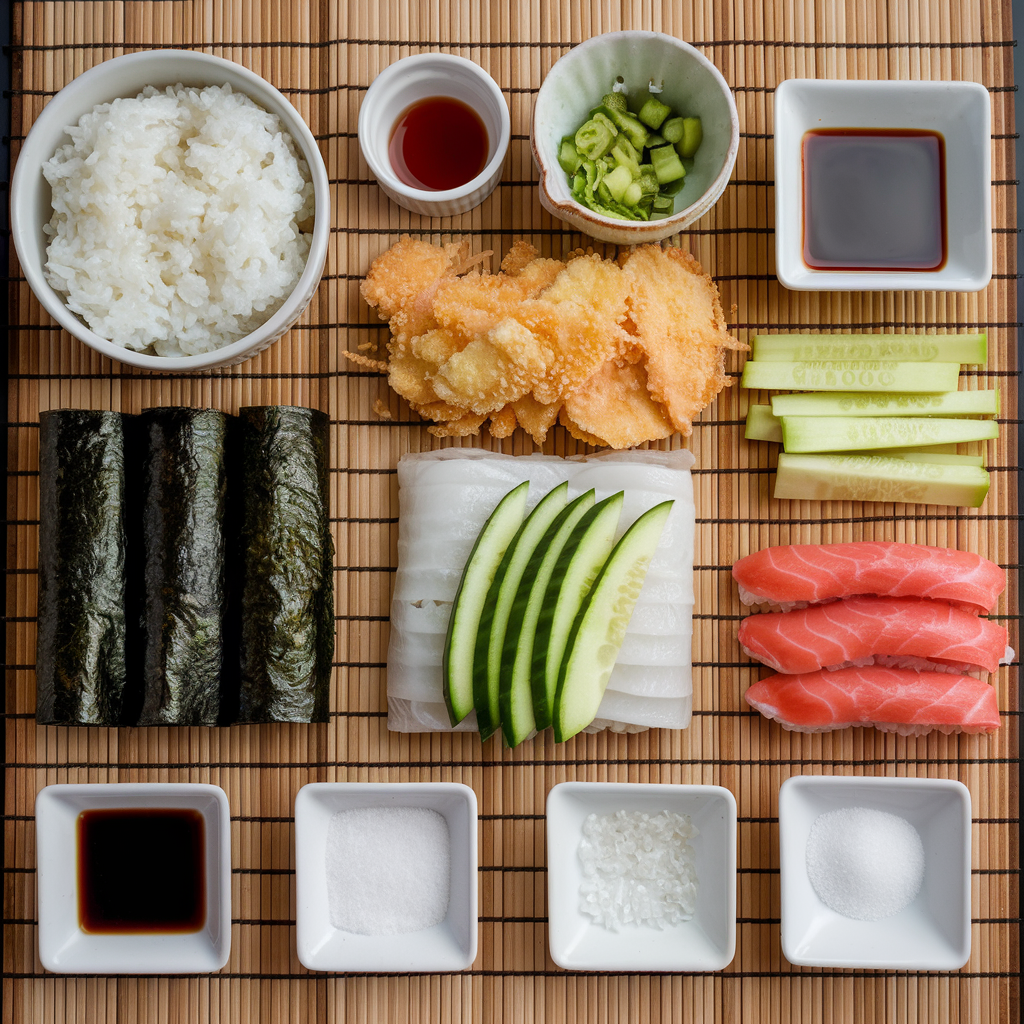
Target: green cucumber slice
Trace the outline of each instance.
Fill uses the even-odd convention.
[[[998,389],[973,391],[952,391],[938,394],[878,393],[856,392],[816,394],[789,394],[772,396],[772,413],[777,416],[940,416],[948,417],[969,416],[998,416],[1000,406]]]
[[[473,709],[473,666],[477,631],[489,588],[505,551],[522,523],[525,512],[529,484],[526,480],[503,497],[484,525],[469,556],[455,598],[447,632],[442,661],[444,699],[453,725],[458,725]]]
[[[797,417],[783,416],[781,420],[784,448],[787,453],[846,451],[922,446],[994,439],[998,437],[999,425],[995,420],[893,417]]]
[[[741,387],[771,390],[906,392],[947,392],[956,390],[960,364],[940,362],[920,363],[882,361],[761,362],[749,359],[744,366]]]
[[[683,135],[677,146],[678,154],[685,159],[694,157],[702,141],[702,123],[700,117],[685,117],[683,124]]]
[[[989,475],[984,469],[972,466],[942,465],[870,455],[793,455],[782,453],[779,457],[774,496],[779,499],[901,502],[969,507],[980,507],[989,489]]]
[[[668,501],[655,506],[637,519],[616,545],[590,590],[574,621],[560,668],[554,714],[554,737],[557,743],[567,740],[588,726],[596,716],[609,678],[615,663],[651,560],[674,502]]]
[[[756,440],[781,443],[783,438],[780,419],[773,414],[772,407],[765,405],[751,405],[748,410],[745,427],[744,437],[749,440]]]
[[[477,714],[478,727],[482,742],[491,736],[500,724],[499,691],[499,673],[509,615],[525,571],[537,546],[554,520],[566,505],[569,482],[564,482],[547,493],[528,516],[506,549],[492,581],[483,606],[476,636],[473,667],[473,701]]]
[[[537,729],[544,728],[552,723],[561,662],[577,614],[614,545],[614,537],[624,497],[623,492],[619,492],[592,506],[580,520],[560,554],[543,597],[537,625],[532,659],[531,680]]]
[[[987,334],[982,333],[939,335],[913,334],[794,334],[756,335],[752,342],[751,359],[759,361],[889,360],[903,362],[955,362],[961,364],[985,364],[987,360]]]
[[[499,669],[499,702],[501,723],[504,737],[508,747],[515,747],[536,728],[543,728],[550,724],[550,716],[543,726],[536,721],[531,675],[535,637],[544,597],[561,553],[580,520],[595,504],[595,492],[591,489],[568,504],[551,524],[535,548],[521,580],[508,617]]]

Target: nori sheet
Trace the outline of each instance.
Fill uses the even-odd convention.
[[[123,723],[123,705],[127,683],[125,601],[126,534],[124,517],[126,490],[124,424],[120,413],[83,410],[60,410],[40,414],[40,535],[37,656],[36,660],[37,720],[40,724],[89,724],[113,726]]]
[[[139,446],[143,454],[139,479],[143,581],[142,652],[144,693],[139,725],[216,725],[220,717],[226,617],[228,613],[227,555],[227,416],[213,409],[153,408],[138,416]]]
[[[246,407],[240,410],[237,453],[241,499],[239,542],[241,573],[239,722],[327,722],[330,680],[334,644],[333,547],[329,519],[328,467],[329,445],[328,418],[321,412],[303,407]]]

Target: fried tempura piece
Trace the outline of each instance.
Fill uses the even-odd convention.
[[[525,395],[511,405],[519,425],[530,434],[537,444],[543,443],[551,426],[557,421],[560,407],[559,403],[542,404],[530,395]]]
[[[635,341],[645,352],[649,391],[652,398],[663,405],[674,428],[687,437],[692,431],[692,420],[731,382],[724,371],[724,350],[748,348],[728,334],[717,288],[693,257],[679,249],[664,249],[655,245],[645,245],[632,252],[623,264],[623,274],[629,278],[631,286],[630,315],[636,334]]]
[[[428,432],[437,437],[459,437],[472,435],[478,432],[487,417],[483,415],[468,414],[457,420],[453,420],[443,424],[434,424],[427,427]]]
[[[492,437],[499,438],[504,438],[512,435],[516,429],[517,421],[515,413],[511,405],[492,415],[488,428]]]
[[[647,389],[647,374],[643,367],[625,362],[609,361],[578,390],[565,398],[564,409],[568,420],[578,430],[591,436],[600,436],[608,446],[618,449],[630,447],[645,441],[665,438],[674,433],[675,428],[666,415],[663,407],[652,399]]]

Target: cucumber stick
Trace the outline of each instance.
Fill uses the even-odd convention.
[[[522,523],[525,513],[529,483],[525,481],[503,497],[485,524],[475,543],[465,567],[453,605],[442,658],[443,691],[452,724],[456,725],[473,710],[473,667],[477,632],[491,583],[507,548]]]
[[[775,416],[893,416],[990,417],[999,415],[999,392],[995,390],[956,391],[934,394],[913,394],[903,393],[875,394],[869,393],[785,394],[772,397],[772,411]]]
[[[745,425],[744,437],[748,440],[756,440],[781,443],[783,438],[780,418],[773,414],[772,406],[762,405],[751,405],[748,409]]]
[[[782,453],[779,457],[774,496],[780,499],[824,501],[879,501],[980,507],[989,489],[989,474],[981,467],[960,465],[943,465],[870,455],[799,455]]]
[[[560,553],[542,600],[536,631],[531,669],[531,683],[537,729],[544,728],[552,724],[559,674],[564,654],[575,619],[587,595],[613,548],[615,533],[624,497],[623,492],[619,492],[592,506],[580,520]]]
[[[955,362],[961,364],[985,364],[987,360],[987,334],[939,334],[796,334],[756,335],[752,342],[751,359],[758,361],[891,360],[902,362]]]
[[[783,416],[781,420],[784,450],[788,452],[827,452],[927,446],[935,444],[958,443],[998,438],[999,425],[995,420],[893,417],[795,417]]]
[[[499,697],[499,674],[509,616],[521,581],[535,551],[551,524],[566,506],[569,482],[564,482],[546,494],[522,524],[515,537],[506,549],[484,601],[476,636],[473,670],[473,697],[481,740],[486,740],[498,728],[500,720]]]
[[[853,361],[781,362],[748,360],[743,369],[741,387],[771,390],[905,392],[946,392],[957,390],[959,363],[935,362],[920,363],[876,360]]]
[[[555,742],[564,742],[588,726],[596,716],[648,569],[673,503],[668,501],[656,506],[637,519],[618,542],[586,596],[573,622],[559,670],[553,722]]]
[[[510,609],[499,668],[499,702],[502,730],[507,745],[513,748],[537,728],[534,706],[531,673],[535,637],[544,597],[561,553],[580,520],[595,504],[595,492],[590,490],[569,503],[550,525],[531,556]]]

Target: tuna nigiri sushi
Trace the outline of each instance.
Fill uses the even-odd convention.
[[[766,603],[789,607],[820,603],[850,596],[865,595],[943,599],[973,612],[988,612],[1006,585],[1005,573],[998,565],[976,554],[952,549],[894,542],[853,542],[836,544],[785,545],[767,548],[737,560],[732,570],[744,604]]]
[[[1000,725],[995,688],[977,678],[938,672],[882,667],[877,665],[795,675],[776,675],[753,684],[744,695],[749,705],[789,730],[812,733],[857,726],[873,726],[880,731],[919,736],[931,731],[979,733],[995,731]]]
[[[781,673],[802,673],[871,663],[907,667],[936,668],[965,672],[978,668],[994,673],[1006,652],[1007,632],[1001,625],[943,602],[922,598],[857,597],[787,612],[750,615],[740,623],[739,639],[745,653]]]

